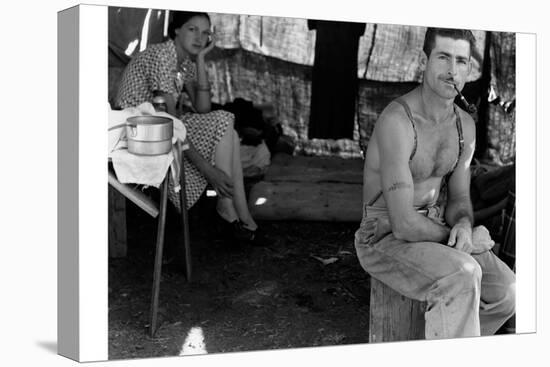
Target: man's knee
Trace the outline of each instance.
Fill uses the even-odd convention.
[[[470,256],[464,253],[461,253],[454,257],[453,266],[449,269],[449,273],[438,281],[438,288],[442,289],[444,293],[451,294],[458,294],[463,293],[466,291],[474,291],[478,294],[480,293],[482,270],[479,264]]]
[[[471,257],[469,256],[460,261],[460,271],[458,276],[459,280],[463,284],[465,288],[474,288],[479,289],[481,284],[482,272],[481,265]]]
[[[515,313],[516,305],[516,298],[515,279],[513,282],[509,282],[505,283],[503,288],[504,292],[503,297],[501,301],[502,307],[502,313],[510,317]]]

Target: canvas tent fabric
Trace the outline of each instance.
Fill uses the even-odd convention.
[[[346,157],[360,157],[367,145],[376,119],[391,98],[411,89],[422,79],[418,62],[426,27],[395,25],[367,24],[364,34],[360,37],[357,64],[359,87],[352,139],[308,139],[308,129],[310,110],[312,71],[316,32],[307,30],[307,19],[268,17],[209,13],[217,34],[216,49],[208,55],[208,70],[213,92],[213,102],[220,104],[230,102],[239,97],[260,104],[271,104],[284,133],[296,141],[296,154],[335,155]],[[135,33],[143,27],[144,13],[130,8],[109,8],[109,45],[119,45],[119,50],[125,50],[130,42],[136,39]],[[492,133],[494,159],[504,162],[498,155],[514,156],[515,143],[508,143],[513,137],[507,136],[515,125],[514,116],[506,116],[510,121],[502,132],[497,111],[489,122],[497,126]],[[482,74],[486,31],[474,31],[477,40],[478,52],[475,59],[471,81],[478,80]],[[499,91],[508,90],[515,79],[515,71],[510,67],[501,68],[497,63],[491,80],[510,79],[509,83],[498,82]],[[158,22],[149,28],[148,40],[163,39],[162,22],[157,20],[155,11],[151,12],[149,22]],[[503,64],[512,57],[514,45],[507,41],[510,47],[495,46],[492,58],[501,58]],[[124,67],[120,65],[112,65],[110,56],[109,82],[111,94],[116,88],[117,79]],[[494,41],[502,43],[507,38],[504,33],[489,33],[503,35]],[[111,19],[113,14],[117,14],[116,18]]]
[[[147,28],[147,33],[146,44],[159,43],[163,41],[163,33],[166,11],[162,10],[134,8],[124,8],[108,7],[109,27],[108,31],[109,61],[109,66],[125,66],[129,61],[132,55],[139,51],[142,45],[142,36],[144,32],[144,28]]]
[[[369,80],[391,82],[421,82],[420,60],[426,27],[382,24],[367,24],[366,30],[360,41],[358,56],[359,67],[358,72],[360,77]],[[481,76],[482,58],[485,45],[485,31],[473,30],[476,41],[477,52],[474,58],[473,69],[468,81],[475,81]]]
[[[287,62],[310,66],[314,63],[315,46],[317,33],[309,30],[306,19],[223,14],[210,14],[218,36],[217,46],[223,49],[232,49],[239,48],[261,55],[280,59]],[[426,27],[400,25],[367,23],[364,31],[359,41],[359,48],[357,60],[357,70],[359,78],[378,81],[399,82],[421,81],[419,63]],[[478,52],[469,81],[477,80],[481,76],[482,58],[485,42],[485,31],[479,30],[474,30]],[[372,54],[367,70],[367,57],[372,47]]]
[[[167,12],[166,10],[135,8],[108,7],[108,62],[109,70],[108,87],[109,101],[112,107],[114,107],[114,99],[116,95],[118,84],[124,68],[129,62],[132,56],[136,54],[143,48],[150,44],[159,43],[164,39],[165,20]]]
[[[313,66],[316,37],[316,33],[308,30],[307,19],[254,16],[211,13],[212,23],[216,30],[217,39],[216,46],[222,49],[242,49],[260,55],[279,59],[286,62],[309,66]],[[419,62],[423,39],[426,28],[416,26],[367,24],[366,29],[359,41],[358,64],[358,77],[369,80],[399,82],[420,81]],[[147,17],[148,29],[147,44],[161,42],[164,38],[165,17],[169,16],[169,11],[163,10],[109,7],[109,47],[118,55],[122,55],[131,43],[140,41],[144,28],[144,21]],[[485,31],[474,31],[477,41],[479,55],[483,55]],[[475,80],[480,77],[482,61],[478,56],[474,64],[474,69],[470,80]],[[125,54],[127,58],[138,52],[139,47],[135,47],[132,52]],[[372,47],[372,54],[367,67],[367,56]]]
[[[515,33],[492,33],[490,53],[491,57],[491,84],[497,96],[504,102],[510,102],[516,99],[515,78],[516,74],[515,51]],[[512,164],[515,160],[516,142],[516,126],[515,111],[507,112],[499,105],[489,105],[487,128],[488,132],[488,146],[487,153],[489,160],[500,165]],[[530,123],[528,120],[523,123]]]

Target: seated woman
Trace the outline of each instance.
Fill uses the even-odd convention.
[[[185,154],[186,172],[186,195],[188,208],[194,205],[205,189],[208,181],[218,193],[217,211],[224,224],[236,240],[257,244],[260,239],[258,228],[248,209],[244,188],[240,154],[240,146],[239,137],[233,127],[234,117],[231,113],[224,111],[211,111],[210,89],[205,64],[205,55],[214,48],[215,35],[211,31],[211,22],[207,13],[174,11],[169,28],[170,39],[162,43],[152,45],[132,59],[124,71],[116,100],[117,107],[124,108],[136,106],[145,102],[152,102],[155,96],[164,96],[168,113],[179,117],[187,127],[189,149]],[[191,112],[183,112],[184,90],[188,96],[191,103]],[[179,196],[171,189],[170,200],[179,208]]]

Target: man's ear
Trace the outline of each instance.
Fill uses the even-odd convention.
[[[419,62],[419,64],[421,71],[425,71],[427,64],[428,58],[425,52],[423,50],[420,55]]]

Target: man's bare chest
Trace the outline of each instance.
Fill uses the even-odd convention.
[[[422,181],[432,177],[442,177],[451,171],[454,167],[458,158],[459,148],[459,138],[455,122],[450,123],[440,126],[430,126],[420,123],[416,125],[417,139],[417,147],[416,152],[410,164],[411,172],[415,181]]]

